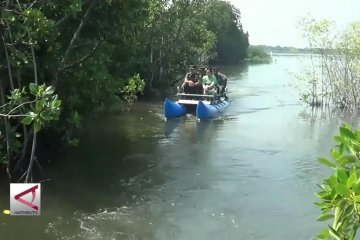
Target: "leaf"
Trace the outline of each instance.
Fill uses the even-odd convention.
[[[332,205],[329,203],[322,201],[320,202],[313,203],[318,206],[323,210],[330,209],[332,209]]]
[[[38,90],[37,94],[42,97],[43,95],[44,97],[45,89],[45,85],[43,84],[38,86]]]
[[[347,147],[347,149],[350,154],[356,156],[356,151],[355,151],[354,147],[355,147],[359,147],[356,145],[354,146],[354,144],[350,146],[349,144]],[[356,157],[357,162],[359,159]]]
[[[46,103],[45,99],[40,99],[36,101],[36,106],[35,108],[37,112],[43,111],[42,110],[44,107]]]
[[[334,149],[332,149],[331,152],[331,154],[334,160],[339,159],[337,158],[341,157],[341,154],[337,151]]]
[[[360,195],[360,179],[358,179],[357,182],[352,185],[352,188],[356,195]]]
[[[334,136],[334,140],[341,143],[346,143],[345,139],[341,136]]]
[[[339,149],[339,153],[342,155],[345,151],[346,148],[345,143],[341,143]]]
[[[327,180],[328,184],[333,188],[334,187],[339,183],[337,177],[335,175],[331,175]]]
[[[356,183],[358,178],[357,177],[356,172],[353,172],[350,176],[347,182],[347,187],[350,188],[352,187],[354,183]]]
[[[30,125],[32,123],[33,119],[31,116],[26,116],[28,117],[23,118],[21,122],[22,124],[26,125]]]
[[[345,197],[349,197],[350,196],[350,192],[346,186],[342,184],[337,184],[339,185],[335,186],[335,188],[337,192],[338,193],[343,196]]]
[[[322,185],[316,184],[317,186],[326,192],[330,192],[331,190],[330,186],[327,184],[326,185],[322,184],[320,184]],[[326,181],[325,182],[326,184]]]
[[[319,162],[322,163],[322,164],[332,168],[336,168],[336,165],[335,165],[328,160],[324,158],[318,158]]]
[[[30,92],[34,94],[35,96],[37,94],[39,86],[38,85],[34,83],[30,83],[29,86]]]
[[[40,114],[40,117],[45,120],[47,121],[52,120],[51,111],[47,110],[44,110],[46,111],[42,111]]]
[[[323,231],[322,229],[316,237],[320,239],[328,239],[330,236],[329,229],[323,229]]]
[[[347,174],[343,168],[338,168],[336,171],[336,175],[340,183],[341,183],[345,185],[346,184],[348,179],[348,175]]]
[[[317,197],[323,200],[327,200],[327,201],[331,200],[331,192],[323,191],[320,192],[315,194]]]
[[[321,214],[319,218],[318,217],[317,221],[324,221],[330,219],[334,217],[334,215],[330,214]]]
[[[340,135],[347,138],[352,140],[356,140],[356,135],[349,129],[345,127],[340,127]]]
[[[61,100],[54,100],[52,103],[53,108],[59,108],[61,105]]]
[[[358,158],[356,155],[350,154],[352,155],[347,155],[343,156],[340,158],[336,160],[339,164],[340,165],[342,166],[347,164],[350,163],[354,163],[360,160]]]
[[[55,88],[51,86],[47,87],[45,91],[45,95],[51,95],[55,92]]]

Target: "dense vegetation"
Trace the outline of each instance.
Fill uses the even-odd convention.
[[[40,168],[38,158],[39,150],[51,147],[50,151],[59,148],[59,143],[66,141],[72,144],[78,144],[73,131],[81,126],[83,118],[98,115],[115,101],[123,102],[124,109],[138,98],[139,93],[152,94],[156,89],[168,87],[174,73],[183,72],[187,64],[195,63],[208,54],[217,51],[220,62],[237,62],[244,58],[248,41],[247,35],[242,32],[239,11],[227,2],[216,0],[146,0],[71,0],[53,1],[6,0],[0,3],[1,12],[0,85],[0,168],[6,170],[11,180],[32,181],[34,165]]]
[[[249,62],[255,64],[271,63],[272,60],[270,55],[267,53],[266,53],[264,49],[260,47],[250,46],[248,49],[247,55],[248,59]]]
[[[344,239],[351,240],[355,239],[356,233],[360,226],[360,151],[360,130],[353,130],[347,125],[340,126],[340,135],[334,137],[338,143],[337,148],[331,150],[332,161],[321,157],[319,161],[332,169],[332,173],[320,186],[321,190],[316,194],[320,201],[316,204],[321,210],[321,214],[318,220],[321,221],[332,220],[332,224],[318,234],[316,239]]]
[[[312,49],[312,65],[299,77],[302,81],[299,89],[302,96],[302,100],[313,106],[334,106],[347,109],[352,111],[359,110],[360,102],[360,43],[360,22],[355,22],[351,24],[343,31],[337,31],[334,23],[326,20],[318,21],[304,19],[302,23],[304,34],[308,40],[310,49]]]
[[[213,64],[235,64],[241,62],[247,55],[247,49],[249,45],[248,33],[244,33],[240,19],[240,14],[239,10],[235,8],[231,5],[220,1],[211,1],[210,8],[212,9],[216,9],[216,11],[208,11],[208,15],[207,19],[208,25],[208,30],[214,33],[217,38],[214,50],[218,53],[217,57],[210,62]]]

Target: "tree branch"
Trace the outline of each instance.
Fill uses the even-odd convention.
[[[1,106],[0,105],[0,109],[5,107],[11,103],[9,102],[5,104]]]
[[[35,3],[36,5],[37,0],[34,1],[34,2],[30,4],[29,8],[32,8]]]
[[[30,160],[27,172],[26,177],[24,182],[27,183],[28,183],[31,172],[32,174],[32,169],[34,161],[35,152],[36,148],[36,144],[37,136],[36,132],[34,131],[33,137],[32,148],[31,153]]]
[[[79,64],[89,58],[92,57],[98,48],[100,46],[101,42],[97,42],[97,43],[90,53],[87,55],[78,60],[73,63],[66,65],[62,68],[62,70],[66,70],[73,67],[78,64]]]
[[[25,172],[18,180],[19,183],[23,177],[24,178],[26,175],[28,171],[25,171]]]
[[[10,83],[11,89],[14,90],[14,86],[12,74],[10,61],[7,47],[5,40],[3,35],[1,35],[3,41],[4,49],[5,54],[7,62],[8,72]]]
[[[9,115],[17,109],[27,104],[30,104],[36,102],[36,100],[32,100],[34,101],[30,101],[22,103],[17,106],[8,112],[6,115],[7,117]]]
[[[71,15],[65,15],[64,17],[57,22],[55,23],[54,27],[57,27],[69,18]]]
[[[10,139],[10,127],[7,119],[5,119],[5,127],[6,143],[6,147],[7,155],[6,153],[7,165],[6,170],[8,175],[10,179],[12,178],[10,170],[11,168],[11,156]],[[5,100],[5,96],[3,84],[3,80],[1,78],[0,81],[0,96],[2,104],[4,104]]]
[[[20,114],[14,115],[0,114],[0,117],[5,117],[9,118],[14,117],[27,117],[31,115]]]
[[[23,142],[23,146],[21,154],[17,161],[15,166],[14,168],[14,172],[17,172],[20,167],[21,167],[22,163],[25,158],[27,151],[27,149],[28,143],[33,133],[33,129],[32,128],[28,134],[27,129],[25,125],[23,125],[23,131],[24,133],[23,137],[24,141]]]
[[[34,46],[32,45],[31,44],[31,49],[33,61],[34,75],[35,84],[39,85],[38,84],[38,77],[37,70],[36,59],[34,50]]]
[[[74,45],[74,44],[79,37],[80,33],[84,26],[86,21],[88,18],[92,9],[93,9],[97,0],[92,0],[85,14],[72,38],[66,51],[61,61],[58,69],[53,80],[51,85],[56,86],[57,82],[58,82],[59,74],[63,69],[63,65],[64,66],[71,51]]]

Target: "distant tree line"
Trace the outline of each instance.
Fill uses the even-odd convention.
[[[59,143],[66,141],[73,144],[77,144],[74,130],[81,127],[85,118],[98,115],[116,101],[122,102],[125,108],[137,99],[140,92],[151,95],[159,88],[167,88],[175,73],[184,71],[187,65],[195,63],[204,55],[217,51],[218,57],[214,60],[218,63],[233,63],[241,61],[245,56],[248,40],[247,34],[243,32],[240,17],[240,12],[228,2],[217,0],[66,0],[59,1],[51,0],[44,1],[31,0],[5,0],[0,3],[1,20],[0,75],[0,168],[6,171],[10,179],[30,182],[33,178],[33,169],[40,169],[40,164],[37,157],[40,149],[49,148],[53,150],[59,148]]]
[[[249,63],[256,64],[264,64],[271,63],[272,61],[271,57],[262,47],[250,46],[248,49],[247,55],[247,59],[246,59]]]
[[[315,49],[307,48],[298,48],[286,46],[285,47],[279,46],[258,45],[251,45],[252,47],[257,48],[263,49],[265,52],[270,53],[270,52],[277,53],[290,53],[297,54],[295,53],[302,54],[309,54],[313,52],[314,50]]]

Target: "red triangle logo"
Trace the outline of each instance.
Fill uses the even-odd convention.
[[[18,201],[29,207],[33,208],[34,210],[38,211],[38,206],[34,205],[33,202],[36,196],[36,190],[37,190],[39,186],[37,185],[34,186],[16,195],[15,195],[14,199]],[[31,192],[32,194],[32,198],[31,202],[29,202],[21,198],[23,196]]]

